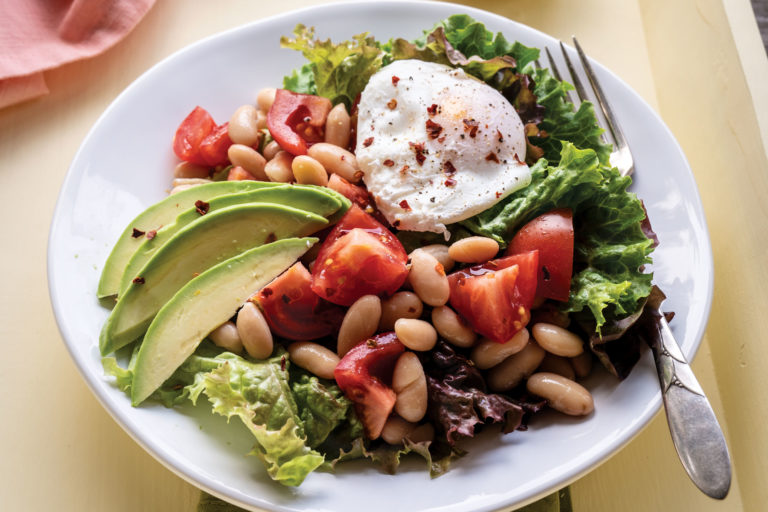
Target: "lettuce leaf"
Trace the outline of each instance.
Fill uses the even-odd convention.
[[[169,407],[189,401],[196,404],[203,394],[211,404],[213,412],[228,418],[238,417],[253,435],[257,443],[249,454],[259,457],[270,476],[284,485],[299,486],[309,473],[324,464],[326,456],[315,448],[325,442],[336,428],[349,420],[349,416],[354,414],[351,404],[336,385],[309,375],[300,370],[290,370],[287,355],[281,350],[272,358],[261,361],[250,360],[222,350],[205,341],[152,396]],[[129,390],[133,375],[131,362],[127,369],[122,369],[114,358],[104,358],[103,365],[107,374],[115,376],[119,387],[125,391]]]
[[[569,207],[574,211],[575,234],[574,275],[572,279],[570,298],[565,311],[574,313],[591,312],[597,333],[605,323],[634,313],[641,301],[650,294],[652,275],[641,272],[643,265],[649,263],[654,241],[648,238],[642,228],[646,215],[642,203],[627,190],[632,178],[620,176],[617,170],[602,164],[596,152],[591,149],[578,149],[567,141],[563,146],[558,165],[552,166],[543,158],[531,169],[533,177],[529,186],[514,193],[490,209],[462,222],[463,226],[476,233],[493,238],[503,244],[523,225],[537,216],[556,208]]]
[[[281,47],[298,50],[309,60],[307,64],[284,79],[284,88],[298,92],[316,94],[330,99],[333,104],[343,102],[349,109],[357,96],[363,90],[369,79],[383,64],[384,54],[376,41],[365,33],[354,36],[351,41],[347,41],[337,44],[332,43],[330,39],[323,41],[316,39],[314,29],[298,24],[293,32],[294,38],[281,37]]]

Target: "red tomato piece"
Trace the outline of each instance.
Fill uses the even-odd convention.
[[[346,180],[337,174],[334,173],[330,176],[327,187],[341,194],[364,210],[370,206],[372,206],[372,200],[367,190],[363,187],[355,185]]]
[[[240,166],[233,166],[229,171],[227,175],[227,181],[256,180],[256,177],[242,167]]]
[[[573,215],[571,209],[563,208],[551,211],[536,218],[524,225],[513,238],[505,252],[506,256],[534,250],[539,250],[539,263],[537,295],[560,301],[568,301],[573,268],[574,244]]]
[[[366,436],[370,439],[378,438],[387,419],[391,413],[396,401],[396,395],[389,385],[397,358],[406,350],[393,331],[377,335],[356,345],[343,357],[334,370],[335,380],[347,397],[354,402],[357,414],[363,425]]]
[[[338,331],[344,315],[344,309],[320,299],[311,289],[311,274],[301,263],[296,263],[258,292],[256,299],[272,332],[278,336],[291,340],[312,340],[327,336]]]
[[[228,134],[228,121],[222,125],[216,126],[203,140],[199,146],[199,153],[209,166],[214,167],[218,165],[224,165],[228,163],[228,157],[227,150],[233,144]]]
[[[301,94],[278,88],[275,99],[267,115],[267,126],[273,139],[286,151],[294,155],[303,155],[307,153],[308,144],[324,141],[324,129],[327,116],[332,107],[330,100],[314,95]]]
[[[364,295],[371,294],[377,295],[394,293],[404,282],[408,273],[406,265],[407,255],[399,240],[381,224],[353,204],[324,240],[314,264],[312,274],[312,289],[316,294],[333,303],[348,306]]]
[[[206,159],[200,153],[200,145],[203,141],[216,127],[214,120],[206,110],[198,106],[182,121],[175,134],[173,141],[173,149],[175,154],[182,160],[199,165],[209,165]]]
[[[530,312],[537,286],[538,251],[529,252],[490,261],[483,264],[463,269],[448,275],[450,290],[450,303],[470,324],[475,331],[499,343],[505,343],[528,323],[531,316]]]

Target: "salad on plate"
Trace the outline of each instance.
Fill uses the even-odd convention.
[[[285,485],[300,485],[310,472],[352,459],[368,458],[393,473],[406,453],[423,457],[432,476],[440,475],[472,445],[464,440],[495,424],[506,434],[525,429],[530,417],[546,407],[571,416],[589,416],[595,407],[589,390],[580,384],[597,361],[619,379],[627,377],[645,345],[639,329],[657,319],[643,310],[652,289],[652,274],[643,271],[657,242],[641,201],[627,189],[632,182],[609,164],[609,152],[589,101],[574,107],[566,95],[571,86],[537,65],[540,50],[507,40],[466,15],[454,15],[436,24],[419,39],[378,41],[366,33],[340,43],[315,39],[314,30],[299,24],[281,46],[302,52],[308,63],[286,75],[282,87],[260,90],[256,103],[240,106],[228,121],[219,125],[203,107],[195,107],[177,128],[171,148],[179,158],[169,196],[141,213],[122,232],[103,269],[97,295],[117,298],[99,338],[104,367],[136,407],[148,399],[170,406],[205,400],[216,414],[238,417],[255,438],[252,454],[261,459],[270,477]]]

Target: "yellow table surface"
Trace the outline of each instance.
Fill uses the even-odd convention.
[[[476,0],[468,3],[522,22],[565,40],[575,33],[590,53],[636,89],[661,115],[683,147],[699,185],[709,225],[715,261],[715,297],[705,339],[693,365],[727,433],[736,471],[730,495],[723,503],[710,500],[694,489],[676,458],[662,413],[621,452],[572,485],[575,511],[756,511],[768,508],[768,412],[767,383],[768,281],[768,218],[768,66],[748,0],[579,0]],[[48,297],[46,273],[47,236],[55,201],[71,160],[89,128],[118,93],[153,64],[185,45],[239,24],[320,2],[311,0],[205,2],[185,0],[161,0],[126,39],[102,55],[45,73],[51,95],[0,111],[0,190],[2,202],[0,268],[4,269],[0,295],[0,340],[4,360],[0,364],[0,511],[193,511],[200,492],[162,466],[130,439],[98,404],[68,355],[55,324]]]

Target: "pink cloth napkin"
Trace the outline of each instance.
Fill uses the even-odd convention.
[[[0,108],[49,93],[42,72],[67,63],[99,54],[121,40],[141,19],[156,0],[0,0]]]

